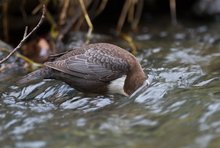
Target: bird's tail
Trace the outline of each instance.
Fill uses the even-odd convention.
[[[45,67],[40,69],[39,69],[28,74],[23,77],[16,82],[16,85],[26,85],[32,83],[39,82],[46,78],[50,78],[51,72],[51,68]]]

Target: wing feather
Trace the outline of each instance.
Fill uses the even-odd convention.
[[[82,53],[76,55],[72,55],[66,58],[67,59],[59,58],[62,60],[56,60],[52,62],[48,62],[44,64],[51,68],[59,71],[73,76],[91,80],[108,81],[114,80],[123,75],[125,75],[129,68],[129,67],[128,63],[119,57],[112,55],[107,54],[100,50],[90,49]]]

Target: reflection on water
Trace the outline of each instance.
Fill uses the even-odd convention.
[[[111,95],[101,96],[84,94],[76,91],[64,83],[53,80],[48,80],[22,88],[11,86],[6,89],[1,87],[0,104],[0,147],[5,148],[15,147],[20,148],[32,147],[36,148],[47,147],[133,147],[155,147],[160,148],[169,147],[184,147],[191,148],[219,147],[220,129],[220,79],[219,75],[220,63],[219,33],[220,29],[218,25],[189,25],[189,27],[183,27],[175,30],[168,27],[161,28],[156,25],[152,26],[140,33],[134,38],[139,46],[140,50],[138,57],[146,73],[148,73],[151,79],[150,85],[143,87],[129,98],[117,95]],[[120,45],[122,43],[118,42],[116,44]]]

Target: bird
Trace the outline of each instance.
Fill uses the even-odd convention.
[[[136,57],[126,50],[118,46],[108,43],[93,43],[77,48],[71,50],[56,58],[52,61],[45,62],[43,67],[24,76],[16,82],[18,85],[22,85],[34,82],[41,81],[44,79],[53,79],[62,81],[68,84],[68,85],[81,92],[87,93],[100,94],[119,94],[125,96],[129,96],[133,93],[144,84],[148,77],[144,72],[141,66]]]

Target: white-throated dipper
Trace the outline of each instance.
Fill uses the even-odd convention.
[[[74,49],[62,55],[53,61],[44,63],[45,67],[44,67],[25,76],[19,80],[17,84],[22,84],[29,83],[35,81],[39,81],[43,79],[53,79],[60,80],[65,82],[69,85],[77,90],[88,93],[109,94],[107,93],[114,94],[114,93],[121,94],[127,96],[131,95],[136,90],[143,85],[146,79],[149,78],[145,74],[141,66],[137,60],[132,54],[125,50],[115,45],[107,43],[96,43],[92,44],[86,45],[82,47]]]

